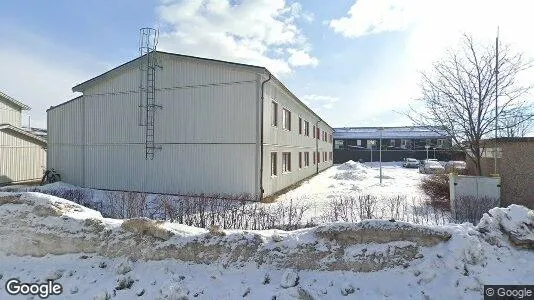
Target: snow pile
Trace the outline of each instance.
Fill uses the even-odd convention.
[[[350,160],[338,166],[337,167],[338,170],[349,171],[359,171],[366,172],[368,168],[368,167],[361,163],[352,161],[353,160]]]
[[[534,211],[526,209],[522,206],[516,205],[511,205],[507,208],[493,208],[486,214],[482,218],[477,227],[477,230],[483,234],[485,239],[490,243],[495,245],[502,246],[502,241],[507,237],[511,243],[518,247],[534,249]]]
[[[141,296],[150,299],[234,299],[244,297],[259,299],[330,299],[346,298],[437,299],[481,298],[483,284],[527,284],[534,281],[534,252],[530,248],[534,230],[534,212],[518,205],[492,209],[476,227],[469,223],[437,227],[382,220],[369,220],[357,223],[337,223],[289,232],[275,231],[206,230],[187,226],[143,219],[117,220],[104,218],[97,212],[59,198],[35,193],[0,193],[0,236],[4,237],[0,245],[0,279],[15,277],[27,282],[53,278],[63,285],[65,299],[134,299]],[[0,284],[0,296],[6,293]]]
[[[361,181],[366,179],[368,171],[368,167],[360,163],[350,160],[337,167],[337,169],[343,171],[337,173],[332,176],[333,179],[340,180],[346,180]]]

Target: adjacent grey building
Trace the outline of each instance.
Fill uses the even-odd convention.
[[[48,110],[48,169],[53,168],[61,174],[63,181],[80,186],[99,189],[133,191],[182,195],[195,194],[247,195],[255,199],[270,196],[332,165],[332,128],[303,103],[264,67],[201,58],[157,51],[150,54],[158,65],[148,74],[143,66],[148,56],[137,58],[74,87],[73,91],[83,95]],[[154,85],[153,92],[149,89],[151,80]],[[149,82],[149,86],[143,88],[143,83]]]
[[[26,105],[1,92],[0,93],[0,185],[6,184],[33,181],[40,179],[46,166],[46,140],[40,137],[26,131],[21,128],[21,115],[23,110],[28,110],[31,108]]]
[[[417,126],[401,126],[397,127],[351,127],[335,128],[334,137],[334,144],[335,149],[378,149],[380,139],[384,150],[424,150],[426,146],[438,149],[449,149],[452,145],[452,140],[450,135],[442,129],[438,128],[429,128]]]

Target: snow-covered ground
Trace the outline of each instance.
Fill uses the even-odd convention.
[[[419,173],[417,168],[403,168],[401,162],[394,162],[382,163],[382,184],[380,184],[380,169],[378,163],[366,163],[362,164],[357,162],[349,161],[340,165],[335,165],[304,182],[298,187],[277,198],[281,201],[291,198],[303,198],[307,201],[318,203],[334,196],[347,195],[370,195],[378,197],[388,197],[400,195],[412,198],[425,198],[425,196],[419,187],[420,179],[424,176],[428,176]]]
[[[297,205],[304,208],[302,223],[318,224],[339,221],[355,222],[365,219],[392,219],[421,224],[445,224],[451,222],[455,222],[448,211],[441,210],[428,204],[429,198],[420,187],[421,179],[429,175],[419,173],[417,168],[403,168],[401,162],[394,162],[382,163],[382,182],[380,182],[380,170],[379,163],[361,163],[349,161],[343,164],[334,166],[303,182],[297,187],[277,197],[274,203],[288,207]]]
[[[353,299],[482,299],[483,284],[532,284],[534,276],[534,211],[518,206],[492,209],[477,226],[467,223],[442,226],[425,226],[399,222],[368,220],[357,224],[343,223],[332,224],[290,232],[274,231],[207,230],[183,225],[144,220],[130,221],[104,218],[97,212],[59,198],[38,193],[0,193],[0,299],[33,299],[27,296],[9,297],[5,284],[11,277],[26,283],[53,281],[63,286],[63,294],[48,299],[272,299]]]

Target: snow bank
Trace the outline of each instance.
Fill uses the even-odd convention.
[[[204,264],[219,263],[225,266],[241,267],[247,264],[304,270],[344,270],[368,272],[405,265],[424,257],[424,253],[440,247],[453,247],[448,251],[455,261],[459,259],[475,265],[484,260],[487,247],[513,245],[524,246],[531,245],[534,225],[533,213],[524,207],[516,206],[492,209],[476,228],[468,224],[435,227],[380,220],[370,220],[358,223],[337,223],[289,232],[277,231],[206,230],[183,225],[144,219],[117,220],[104,218],[97,212],[63,199],[37,193],[0,193],[0,234],[3,238],[0,248],[0,252],[22,256],[44,256],[48,254],[93,253],[110,258],[126,256],[132,259],[157,260],[171,259]]]
[[[338,166],[338,170],[342,170],[359,171],[366,172],[368,168],[368,167],[361,163],[352,161],[353,160],[350,160]]]
[[[368,167],[360,163],[350,160],[342,164],[337,167],[338,171],[339,170],[343,172],[338,172],[332,176],[333,179],[340,180],[344,180],[361,181],[365,180],[368,176]]]

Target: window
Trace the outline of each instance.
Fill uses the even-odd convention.
[[[316,130],[316,138],[319,139],[320,139],[320,128],[317,127]]]
[[[361,140],[357,140],[356,142],[357,146],[361,146],[362,142]]]
[[[316,131],[315,126],[316,125],[313,126],[312,137],[315,138]]]
[[[316,162],[316,157],[315,153],[311,156],[313,156],[313,163],[315,166]]]
[[[283,129],[288,130],[288,131],[291,130],[291,112],[288,110],[284,108],[283,110],[282,121],[283,125]]]
[[[305,136],[308,136],[309,138],[309,123],[308,121],[304,121],[304,132]]]
[[[393,146],[393,148],[396,144],[395,139],[391,139],[390,142],[390,146]]]
[[[439,148],[443,148],[444,142],[444,140],[442,139],[438,139],[437,142],[437,147]]]
[[[271,155],[271,176],[276,176],[277,174],[277,154],[276,152],[272,152]]]
[[[302,152],[299,152],[299,159],[298,157],[299,163],[299,169],[302,169]]]
[[[331,152],[329,153],[330,161],[334,160],[333,159],[333,152]]]
[[[344,147],[344,141],[342,140],[335,140],[334,143],[334,149],[343,149]]]
[[[317,158],[317,163],[320,163],[321,161],[320,153],[318,152],[315,153],[315,154]]]
[[[402,141],[401,139],[401,148],[406,149],[408,144],[408,140],[403,139]]]
[[[303,118],[299,117],[299,135],[303,134],[302,133],[302,119]]]
[[[283,152],[282,155],[282,172],[284,173],[291,172],[291,153],[289,152]]]
[[[431,140],[430,139],[426,139],[426,145],[429,146],[430,146],[431,142]]]
[[[278,126],[278,105],[276,102],[272,101],[271,106],[271,115],[272,113],[271,121],[271,125],[274,126]]]
[[[327,161],[327,152],[323,152],[323,161]]]
[[[304,166],[307,167],[309,166],[309,152],[304,152]]]

